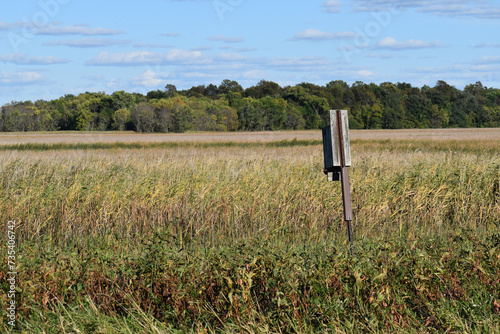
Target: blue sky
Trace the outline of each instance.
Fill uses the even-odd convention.
[[[66,94],[77,94],[87,91],[103,91],[110,93],[118,90],[145,93],[173,83],[180,89],[202,84],[218,84],[224,79],[236,80],[244,87],[255,85],[262,79],[274,81],[282,85],[294,85],[304,81],[323,85],[333,80],[373,82],[408,82],[415,86],[434,85],[438,79],[460,88],[480,80],[485,86],[500,88],[500,1],[434,0],[398,1],[370,0],[152,0],[139,2],[80,0],[27,0],[22,2],[4,1],[0,12],[0,105],[13,101],[57,98]]]

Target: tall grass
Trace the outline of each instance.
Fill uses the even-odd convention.
[[[242,139],[233,141],[230,140],[220,141],[209,140],[205,141],[190,141],[186,140],[172,141],[173,140],[159,141],[115,142],[90,142],[84,143],[80,142],[76,143],[62,142],[54,143],[32,142],[0,145],[0,151],[29,151],[90,150],[135,149],[145,150],[146,149],[203,148],[224,148],[237,147],[241,149],[250,148],[262,148],[308,146],[316,146],[322,144],[322,140],[312,139],[298,139],[297,137],[290,139],[263,141],[256,141],[248,140],[248,137],[242,137]],[[417,140],[411,139],[355,139],[350,142],[365,149],[376,150],[386,150],[399,152],[404,151],[414,152],[420,150],[427,152],[433,152],[442,151],[446,152],[457,151],[473,153],[478,153],[479,150],[484,153],[494,154],[498,152],[498,148],[500,145],[500,139],[494,138],[492,139],[475,139],[471,140],[457,139],[436,140],[424,139]]]
[[[163,227],[173,234],[197,239],[206,245],[216,246],[221,242],[233,242],[253,236],[267,238],[302,238],[318,241],[336,236],[342,222],[340,184],[327,182],[322,172],[322,157],[320,146],[304,147],[298,146],[281,148],[251,148],[232,147],[123,150],[56,151],[45,153],[4,152],[0,166],[2,197],[2,209],[8,217],[23,222],[19,231],[22,240],[36,240],[46,236],[57,242],[74,239],[84,239],[113,234],[117,238],[135,239]],[[355,160],[351,169],[351,181],[357,237],[378,237],[396,233],[410,236],[443,232],[459,228],[487,229],[499,224],[499,196],[500,160],[498,154],[468,153],[458,152],[391,151],[374,152],[360,145],[353,154]]]
[[[321,141],[317,140],[299,140],[295,138],[291,140],[285,140],[265,142],[239,141],[200,142],[180,141],[146,142],[117,142],[109,143],[105,142],[85,143],[23,143],[4,145],[0,145],[0,151],[42,151],[65,150],[90,150],[113,149],[153,149],[158,148],[162,149],[181,148],[216,148],[237,147],[241,149],[246,148],[271,147],[285,147],[320,145]]]
[[[26,328],[48,331],[48,324],[61,323],[64,330],[90,328],[100,331],[113,326],[124,333],[144,323],[161,331],[182,330],[201,331],[298,332],[338,330],[347,332],[368,330],[381,331],[462,330],[484,326],[499,329],[498,311],[500,295],[491,288],[500,273],[498,235],[500,224],[500,149],[476,142],[439,144],[427,142],[353,141],[351,178],[356,246],[355,258],[347,256],[340,184],[327,182],[322,172],[322,152],[319,143],[290,141],[274,143],[230,143],[148,144],[137,148],[117,145],[79,150],[51,148],[47,151],[26,147],[0,152],[0,209],[4,217],[20,222],[17,233],[23,256],[19,269],[24,301],[19,314]],[[468,287],[484,305],[468,310],[457,310],[473,304]],[[141,320],[129,322],[139,314]]]

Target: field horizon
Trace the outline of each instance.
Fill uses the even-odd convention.
[[[131,131],[65,131],[43,132],[6,132],[0,133],[0,145],[11,145],[31,143],[48,144],[65,143],[69,144],[82,143],[111,143],[122,142],[127,143],[134,142],[199,141],[204,142],[209,141],[250,141],[267,142],[285,140],[321,140],[321,130],[284,130],[282,131],[238,132],[200,132],[153,134],[138,133]],[[407,140],[417,139],[436,140],[462,140],[466,137],[470,139],[500,139],[500,128],[449,128],[447,129],[406,129],[384,130],[350,130],[351,140],[386,140],[390,139]]]

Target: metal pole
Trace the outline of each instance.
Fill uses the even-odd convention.
[[[341,173],[342,194],[343,198],[344,214],[344,219],[347,225],[348,240],[350,244],[350,252],[352,256],[353,250],[353,231],[351,221],[353,220],[352,205],[350,190],[349,175],[345,160],[344,141],[343,137],[342,122],[341,111],[337,109],[336,113],[337,119],[337,123],[339,139],[340,151]]]

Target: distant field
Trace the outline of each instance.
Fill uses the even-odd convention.
[[[19,328],[29,333],[140,333],[359,333],[500,332],[500,143],[500,129],[440,130],[351,131],[353,165],[350,169],[355,238],[354,256],[349,255],[341,209],[342,204],[340,184],[325,181],[320,131],[248,133],[205,133],[142,135],[131,133],[90,133],[0,134],[0,211],[5,220],[16,220]],[[4,255],[0,275],[2,286],[0,304],[7,305],[7,259]],[[0,311],[0,331],[7,332],[5,306]]]
[[[44,144],[69,143],[110,143],[121,142],[125,143],[140,142],[174,142],[187,141],[210,142],[230,141],[237,142],[265,142],[287,140],[321,140],[321,131],[317,130],[307,131],[250,132],[228,132],[224,133],[210,132],[175,134],[141,134],[133,132],[64,132],[0,133],[0,145],[10,145],[31,143]],[[466,139],[481,140],[500,140],[500,128],[492,129],[438,129],[394,130],[350,130],[351,140],[385,140],[389,139],[408,140],[422,139],[429,140],[462,140]]]

